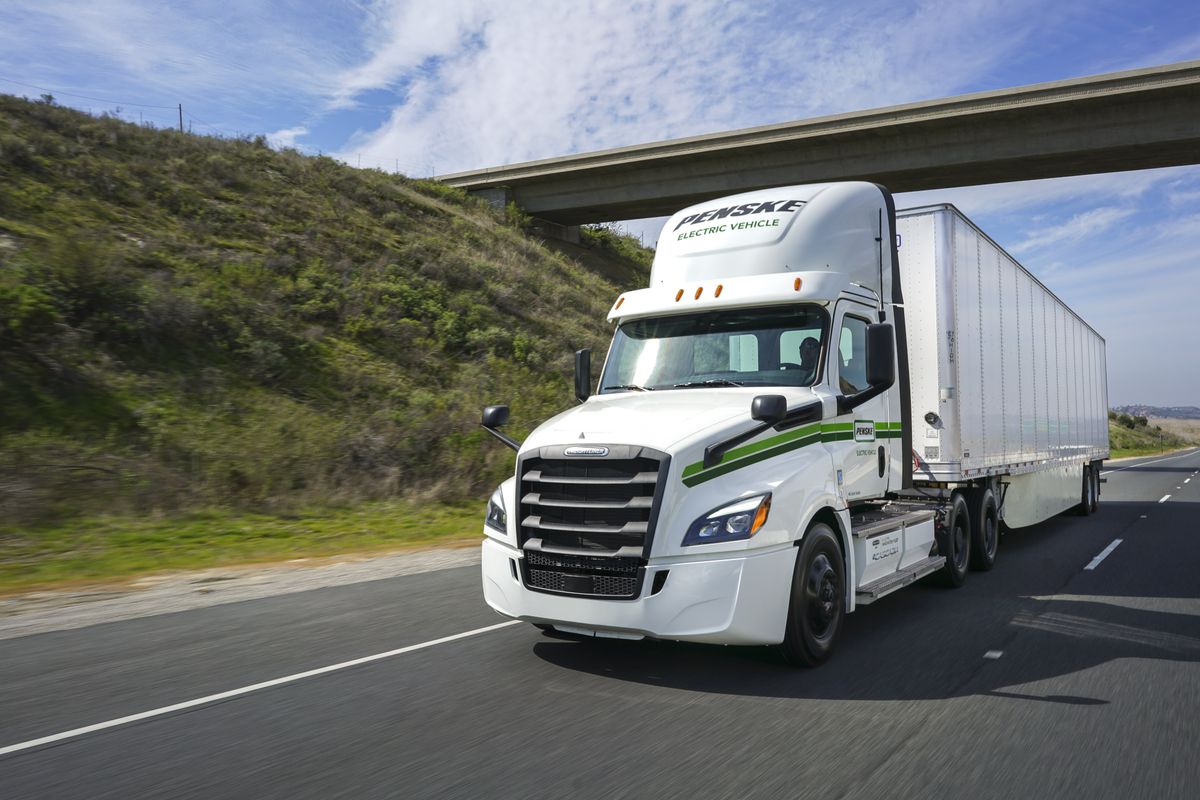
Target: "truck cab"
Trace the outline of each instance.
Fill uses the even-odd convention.
[[[616,330],[594,394],[584,353],[576,360],[579,404],[542,424],[521,444],[499,433],[507,407],[485,408],[483,425],[517,451],[515,475],[498,488],[489,504],[483,547],[483,589],[487,603],[502,614],[574,635],[777,645],[796,663],[817,664],[828,656],[844,615],[885,585],[898,587],[942,567],[946,559],[936,553],[934,511],[887,502],[912,483],[903,341],[904,321],[894,242],[894,209],[886,189],[868,183],[837,183],[751,192],[683,209],[669,220],[659,241],[649,287],[619,295],[608,314]]]

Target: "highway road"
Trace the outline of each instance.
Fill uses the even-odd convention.
[[[452,797],[556,798],[859,797],[1197,798],[1200,787],[1200,450],[1181,455],[1113,465],[1096,517],[1062,517],[1004,536],[995,571],[973,574],[958,591],[919,583],[850,616],[834,659],[816,671],[787,668],[769,650],[646,642],[557,640],[523,624],[509,624],[482,605],[477,568],[451,569],[0,641],[0,798],[403,798]]]

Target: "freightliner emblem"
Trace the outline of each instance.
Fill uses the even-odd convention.
[[[609,453],[609,448],[605,447],[572,446],[565,449],[563,453],[567,456],[584,457],[606,457]]]

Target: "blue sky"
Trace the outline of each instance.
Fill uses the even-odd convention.
[[[133,0],[7,0],[0,14],[0,91],[36,97],[48,88],[63,104],[161,125],[176,124],[175,104],[183,103],[185,122],[197,133],[264,134],[278,145],[331,154],[353,164],[421,176],[926,99],[1200,58],[1200,3],[959,0],[955,2],[685,2],[499,2],[205,2]],[[934,201],[953,201],[1096,327],[1108,339],[1110,402],[1200,405],[1200,336],[1194,323],[1200,286],[1200,166],[1160,170],[926,192],[897,198],[900,207]],[[631,220],[626,226],[653,242],[657,223]]]

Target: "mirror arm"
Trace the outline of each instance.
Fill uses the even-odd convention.
[[[774,425],[775,429],[779,431],[787,430],[809,422],[816,422],[823,419],[823,404],[819,399],[789,410],[784,419]]]
[[[515,451],[519,451],[522,444],[501,432],[493,428],[483,426],[485,430],[506,445]]]
[[[761,423],[745,431],[722,441],[710,445],[705,448],[703,459],[703,467],[707,469],[719,464],[726,453],[733,448],[773,427],[771,423]]]

